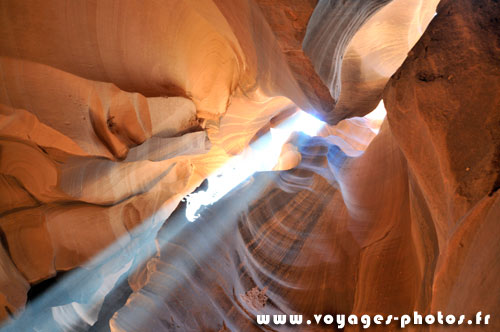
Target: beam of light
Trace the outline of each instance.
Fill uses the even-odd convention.
[[[293,132],[300,131],[310,136],[316,136],[325,123],[304,111],[299,111],[281,123],[276,127],[270,129],[270,133],[265,134],[246,149],[243,153],[232,158],[222,167],[213,174],[208,177],[208,189],[205,191],[200,191],[186,196],[185,200],[187,204],[186,214],[186,218],[191,222],[195,221],[199,216],[198,212],[202,206],[208,206],[219,200],[235,187],[253,174],[258,171],[270,171],[277,164],[282,147]]]
[[[126,283],[128,275],[135,270],[137,266],[150,258],[152,250],[155,250],[155,241],[158,231],[174,209],[180,199],[168,201],[152,215],[145,220],[128,234],[123,236],[80,267],[76,268],[26,306],[24,310],[14,314],[12,321],[5,321],[0,324],[0,330],[4,332],[33,331],[42,332],[81,331],[84,326],[86,330],[94,324],[109,290],[117,284],[119,279]],[[173,231],[172,238],[179,232]]]
[[[26,306],[25,311],[16,313],[11,321],[0,327],[1,331],[22,331],[26,330],[45,331],[77,331],[83,326],[90,327],[96,322],[105,298],[111,289],[120,282],[127,282],[127,277],[141,264],[151,258],[158,248],[156,244],[161,248],[184,232],[190,232],[186,226],[195,224],[185,223],[185,216],[170,216],[179,199],[172,198],[153,214],[147,218],[128,235],[125,235],[79,268],[77,268],[52,287]],[[221,198],[243,181],[257,171],[271,170],[278,161],[282,146],[293,131],[301,131],[309,135],[315,135],[324,124],[309,114],[299,111],[256,141],[243,154],[233,158],[209,179],[209,195],[204,197],[206,204],[211,204]],[[247,206],[247,202],[258,197],[265,185],[261,184],[248,195],[235,200],[230,200],[219,224],[214,230],[220,232],[231,224],[230,219],[236,220],[238,213]],[[204,241],[195,241],[199,254],[209,252],[210,247],[216,240],[216,233],[213,239],[207,239],[207,233],[203,233]],[[173,254],[172,258],[180,267],[187,264]],[[162,225],[166,225],[165,231],[158,233]],[[190,216],[196,216],[197,209],[191,212]],[[190,199],[191,204],[197,200]],[[168,217],[168,222],[164,223]]]
[[[239,185],[231,193],[205,209],[197,222],[186,222],[185,213],[174,214],[158,233],[157,240],[159,257],[152,258],[148,263],[151,269],[148,275],[148,284],[130,295],[125,306],[121,307],[114,315],[110,325],[112,331],[142,331],[146,325],[151,330],[163,330],[162,316],[155,314],[159,308],[165,308],[165,303],[169,303],[180,295],[175,293],[181,284],[186,283],[193,287],[191,276],[195,275],[207,257],[220,250],[220,245],[225,245],[223,239],[228,233],[234,236],[234,228],[240,218],[248,209],[250,203],[260,198],[271,183],[276,182],[279,172],[265,172]],[[242,284],[235,278],[233,291],[237,294],[243,293]],[[177,321],[177,313],[172,313],[170,317],[171,321],[179,325],[182,331],[183,320]],[[231,331],[237,331],[236,327],[229,327]],[[232,248],[244,248],[244,244]],[[243,241],[238,235],[236,241]],[[211,297],[208,291],[205,296]],[[146,306],[143,299],[147,299]],[[214,258],[210,256],[209,261]]]
[[[82,320],[91,327],[98,319],[98,316],[104,301],[105,296],[112,291],[113,288],[121,276],[127,272],[132,267],[132,259],[122,266],[109,268],[106,272],[102,279],[102,283],[94,294],[89,294],[89,300],[83,303],[80,303],[75,301],[64,305],[52,307],[52,315],[55,321],[66,331],[77,330],[78,328],[78,323]],[[68,316],[73,316],[73,319],[68,320]]]
[[[376,134],[378,134],[383,121],[385,118],[387,113],[386,112],[385,106],[383,100],[381,100],[377,106],[373,111],[363,117],[367,119],[372,123],[372,125],[370,129]]]

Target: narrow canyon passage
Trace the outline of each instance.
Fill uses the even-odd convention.
[[[407,324],[408,331],[500,331],[500,193],[500,4],[493,0],[277,0],[49,1],[0,1],[0,246],[0,317],[3,331],[364,331],[363,322],[340,324],[336,315],[384,316],[384,324],[367,328],[384,331],[399,330],[405,314],[465,316],[462,322]],[[301,324],[272,322],[279,315],[303,315]],[[264,324],[259,320],[268,315],[272,319]]]

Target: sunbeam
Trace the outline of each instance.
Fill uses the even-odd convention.
[[[200,208],[214,204],[256,172],[273,170],[278,161],[282,147],[293,132],[299,131],[311,136],[317,134],[325,124],[321,121],[302,111],[298,111],[254,142],[241,154],[230,159],[227,163],[208,178],[208,189],[187,195],[184,200],[186,204],[185,215],[171,214],[174,209],[175,200],[165,203],[163,207],[133,231],[130,238],[126,236],[114,243],[79,269],[73,271],[27,306],[25,311],[7,325],[1,331],[21,331],[37,325],[39,331],[64,331],[77,330],[80,325],[92,326],[97,320],[97,316],[107,295],[119,282],[126,282],[126,278],[141,264],[150,259],[158,245],[161,250],[170,242],[188,231],[186,220],[192,222],[200,216]],[[265,188],[266,180],[260,185],[234,202],[229,203],[232,207],[221,215],[223,220],[215,224],[218,233],[223,232],[252,199],[257,198],[261,190]],[[208,252],[217,234],[207,240],[205,232],[205,241],[197,247],[198,254]],[[172,254],[172,259],[182,266],[181,261]],[[76,296],[69,295],[74,289],[79,289]],[[162,226],[165,230],[158,232]],[[188,270],[193,267],[185,266]],[[168,222],[164,222],[168,217]]]
[[[269,133],[265,134],[252,144],[241,154],[232,158],[221,168],[208,178],[208,189],[205,191],[200,191],[189,195],[185,198],[187,204],[186,215],[187,219],[191,222],[195,221],[199,216],[198,212],[201,207],[213,204],[246,179],[257,171],[270,171],[277,164],[283,144],[287,141],[292,132],[299,131],[311,136],[316,135],[324,125],[324,122],[303,111],[299,111],[274,128],[271,128]]]

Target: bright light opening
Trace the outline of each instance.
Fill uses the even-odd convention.
[[[367,119],[372,123],[370,127],[372,131],[376,134],[378,134],[383,121],[385,119],[386,115],[386,111],[385,106],[383,100],[380,101],[380,102],[374,110],[368,114],[363,117]]]
[[[241,154],[230,159],[227,163],[208,178],[208,190],[190,194],[186,196],[186,217],[191,223],[199,217],[198,211],[201,207],[213,204],[242,182],[253,174],[258,171],[271,171],[277,163],[283,146],[293,132],[301,131],[307,135],[312,136],[316,135],[326,123],[303,111],[299,111],[290,117],[261,137],[250,146]]]

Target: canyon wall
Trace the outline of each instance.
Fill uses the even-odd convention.
[[[0,2],[0,201],[0,265],[0,316],[8,330],[19,331],[38,326],[49,330],[178,331],[260,331],[254,320],[257,314],[292,314],[339,313],[403,315],[415,311],[473,315],[479,310],[494,317],[484,331],[500,330],[498,303],[500,299],[499,265],[500,110],[500,5],[492,0],[442,0],[436,8],[437,0],[269,1],[261,0],[145,1],[49,1],[24,0]],[[210,174],[299,108],[328,122],[316,137],[294,134],[287,145],[295,161],[278,165],[273,171],[259,173],[203,212],[199,220],[188,224],[183,197],[197,188]],[[377,136],[366,116],[383,98],[388,115]],[[74,271],[50,299],[50,290],[35,299],[35,291],[68,271]],[[414,331],[446,330],[447,326],[412,326]]]

